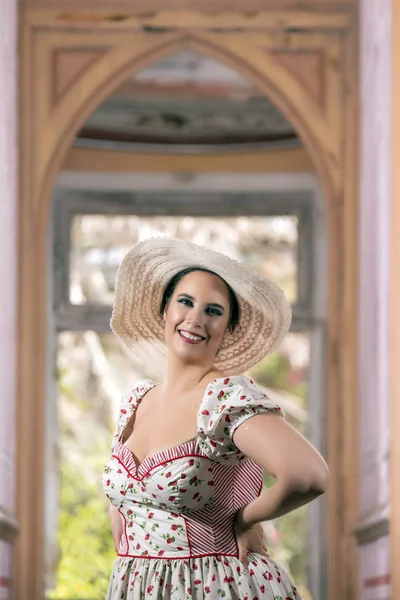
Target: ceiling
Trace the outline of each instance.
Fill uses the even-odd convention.
[[[160,146],[171,151],[185,147],[199,150],[211,147],[215,149],[236,146],[240,148],[257,145],[264,147],[299,146],[300,142],[296,133],[291,125],[277,108],[250,83],[234,70],[214,60],[191,52],[184,51],[162,60],[143,70],[128,80],[99,106],[87,121],[78,136],[75,144],[96,147],[113,147],[127,150],[139,146],[148,150],[160,150]]]

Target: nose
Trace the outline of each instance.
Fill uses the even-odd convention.
[[[201,328],[203,327],[204,319],[204,314],[200,306],[196,306],[191,309],[189,315],[188,313],[187,318],[186,320],[188,324],[189,325],[193,328]]]

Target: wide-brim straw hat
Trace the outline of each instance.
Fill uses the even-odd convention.
[[[214,272],[227,282],[235,292],[240,308],[240,322],[234,332],[227,331],[222,340],[214,365],[222,374],[235,375],[244,373],[278,348],[289,330],[291,319],[291,307],[284,293],[278,285],[264,277],[253,268],[230,258],[223,254],[186,241],[168,238],[154,238],[139,243],[130,250],[123,260],[118,270],[113,311],[111,321],[111,328],[137,359],[148,363],[150,359],[159,369],[167,365],[167,349],[164,338],[164,321],[160,313],[160,306],[165,288],[174,275],[188,267],[201,267]]]

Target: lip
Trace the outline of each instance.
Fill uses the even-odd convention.
[[[177,331],[181,339],[187,343],[196,345],[202,343],[206,338],[188,330],[186,330],[182,329]],[[182,331],[190,335],[203,338],[200,340],[191,340],[185,337],[181,334],[181,331]]]

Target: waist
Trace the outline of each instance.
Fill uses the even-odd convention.
[[[222,555],[227,556],[237,556],[237,547],[233,529],[233,519],[228,518],[225,511],[222,519],[218,510],[208,511],[204,515],[199,511],[184,515],[141,506],[139,510],[120,511],[123,522],[123,532],[118,554],[120,556],[136,558],[180,559],[204,556]]]

